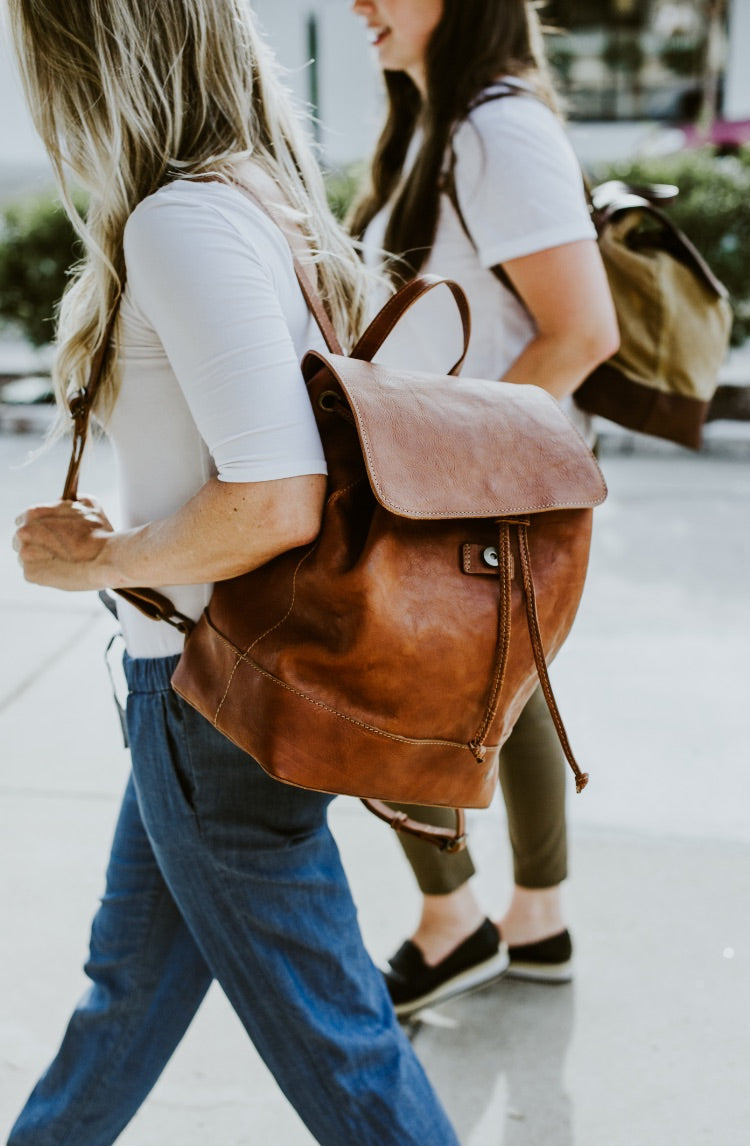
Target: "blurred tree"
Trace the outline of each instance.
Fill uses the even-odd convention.
[[[65,287],[69,270],[82,254],[81,244],[61,206],[50,197],[43,197],[7,207],[0,219],[0,321],[16,328],[34,345],[41,346],[53,340],[57,306]]]
[[[605,42],[601,57],[604,64],[613,77],[612,91],[613,97],[611,112],[611,118],[618,118],[622,115],[621,100],[622,94],[627,93],[633,97],[633,107],[631,113],[637,113],[641,90],[639,82],[639,76],[645,60],[645,53],[638,33],[616,27]]]
[[[659,53],[659,57],[664,66],[678,76],[691,78],[698,78],[701,74],[706,56],[706,37],[697,37],[678,35],[672,35],[664,44]]]

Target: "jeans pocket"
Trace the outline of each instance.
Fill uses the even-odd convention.
[[[197,818],[199,809],[198,788],[198,781],[193,764],[193,754],[190,735],[182,710],[172,702],[176,699],[175,694],[163,694],[165,748],[176,783],[188,808]]]

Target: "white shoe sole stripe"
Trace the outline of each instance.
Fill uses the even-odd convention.
[[[431,1005],[435,1005],[477,989],[501,977],[507,970],[509,963],[507,949],[503,945],[494,957],[468,969],[415,1000],[395,1005],[394,1009],[398,1016],[408,1015]]]

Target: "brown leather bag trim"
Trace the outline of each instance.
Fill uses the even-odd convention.
[[[418,520],[469,518],[485,519],[564,509],[592,508],[605,500],[607,492],[603,476],[594,458],[582,443],[576,483],[559,498],[546,491],[540,496],[536,486],[515,494],[517,501],[510,502],[511,491],[503,487],[495,491],[495,500],[487,504],[460,504],[460,492],[453,482],[439,488],[445,503],[435,506],[422,503],[405,504],[404,475],[408,468],[403,464],[394,470],[396,460],[405,461],[405,450],[389,455],[390,469],[384,469],[379,448],[388,425],[373,407],[372,395],[379,380],[384,385],[383,394],[388,392],[389,368],[376,364],[360,363],[347,358],[310,350],[303,360],[303,373],[308,383],[323,365],[340,386],[354,418],[371,488],[379,503],[388,511],[402,517]],[[569,421],[559,406],[535,388],[526,388],[537,392],[535,400],[551,434],[559,427],[569,434]],[[465,395],[475,392],[482,396],[504,387],[509,395],[517,388],[508,383],[462,378],[454,384]],[[438,403],[443,399],[443,410],[449,410],[451,397],[458,389],[441,390],[432,379],[425,388],[421,375],[414,374],[413,396],[429,393],[431,401]],[[516,444],[519,450],[525,445],[521,439]]]
[[[575,403],[588,413],[602,416],[628,429],[666,439],[686,447],[699,450],[702,443],[702,430],[710,402],[679,395],[663,393],[627,377],[610,362],[605,362],[592,373],[575,392]]]
[[[447,854],[455,854],[465,849],[467,841],[465,811],[459,808],[454,809],[456,816],[456,825],[454,831],[414,820],[402,812],[395,811],[382,801],[363,797],[361,802],[375,815],[389,825],[394,831],[406,833],[434,845]]]

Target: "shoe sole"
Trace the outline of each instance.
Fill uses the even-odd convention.
[[[515,961],[511,959],[506,974],[506,977],[526,981],[544,983],[563,983],[570,982],[573,978],[573,961],[557,964],[550,964],[546,965],[540,963]]]
[[[474,966],[444,982],[426,994],[416,999],[394,1005],[395,1014],[399,1017],[406,1017],[429,1006],[438,1004],[479,989],[502,977],[507,971],[509,964],[508,950],[503,948],[492,958]]]

